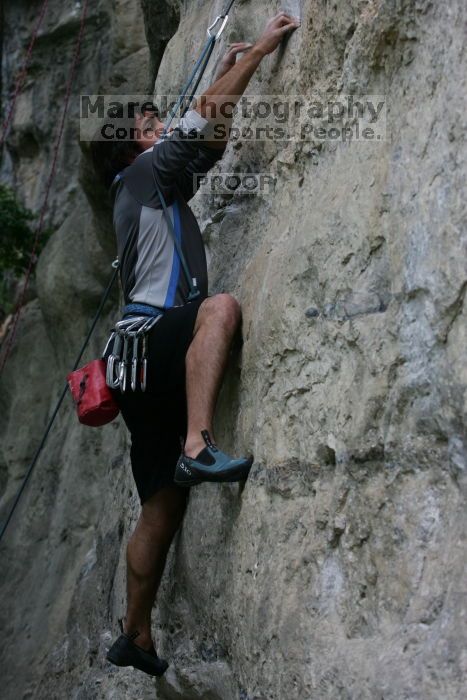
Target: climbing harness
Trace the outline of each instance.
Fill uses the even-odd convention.
[[[0,361],[0,374],[1,374],[11,350],[32,270],[36,261],[36,253],[39,240],[44,225],[49,196],[56,169],[59,149],[64,129],[72,87],[79,58],[83,37],[88,4],[88,0],[84,0],[83,4],[80,27],[73,60],[69,76],[60,127],[45,195],[41,211],[39,223],[21,296],[15,313],[12,330],[6,343],[6,348]],[[187,99],[187,95],[198,72],[198,77],[185,108],[186,113],[206,69],[215,44],[224,30],[228,20],[229,13],[236,0],[230,0],[225,12],[216,18],[208,30],[209,39],[182,94],[165,127],[164,133],[166,133],[180,105]],[[0,542],[3,537],[46,442],[61,406],[69,390],[69,385],[67,380],[40,442],[0,532]],[[147,371],[147,335],[146,330],[138,339],[137,347],[133,344],[132,349],[130,386],[134,385],[136,390],[139,381],[141,391],[146,391]],[[102,298],[100,304],[73,368],[73,372],[77,370],[117,277],[120,264],[117,260],[112,263],[114,271]],[[123,352],[119,359],[113,361],[114,369],[118,362],[118,387],[126,389],[129,360],[123,347]],[[124,319],[115,326],[116,337],[128,330],[127,326],[119,327]],[[42,21],[42,12],[35,31],[37,32]],[[30,56],[35,40],[35,35],[29,49]],[[223,20],[218,31],[214,33],[215,27]],[[163,208],[166,202],[161,195],[161,201]],[[111,380],[116,381],[117,377],[113,372]],[[45,0],[42,10],[45,14],[46,0]],[[145,317],[145,323],[141,322],[143,329],[147,321]],[[141,355],[138,354],[141,341]],[[29,57],[25,63],[26,71]],[[134,313],[128,306],[129,313]],[[193,290],[190,284],[190,295]],[[160,319],[158,315],[154,323]],[[127,341],[127,351],[129,346],[129,341]]]

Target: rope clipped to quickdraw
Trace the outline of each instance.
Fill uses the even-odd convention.
[[[186,84],[175,105],[171,111],[164,126],[162,138],[166,137],[172,122],[180,107],[184,104],[181,116],[185,116],[195,96],[199,85],[207,68],[215,46],[226,26],[229,18],[229,12],[236,0],[230,0],[228,6],[223,14],[216,17],[213,23],[207,29],[208,39],[199,59],[196,63]],[[154,170],[152,174],[167,224],[171,233],[189,288],[188,301],[191,301],[199,297],[200,293],[195,280],[192,278],[179,241],[175,232],[173,221],[168,211],[168,207],[161,189],[158,184]],[[188,90],[192,91],[187,100]],[[219,23],[220,27],[215,31]],[[196,83],[192,84],[196,77]]]
[[[236,0],[231,0],[224,14],[218,16],[208,30],[209,39],[201,54],[179,100],[176,107],[171,114],[170,120],[165,126],[166,133],[178,109],[186,98],[196,76],[199,70],[198,78],[188,102],[189,106],[206,69],[215,44],[224,30],[228,20],[228,15]],[[35,454],[0,532],[0,542],[4,534],[18,504],[22,494],[37,462],[66,395],[68,391],[68,382],[63,389]],[[55,171],[58,153],[58,149],[62,136],[74,74],[79,56],[82,40],[88,0],[85,0],[83,10],[79,35],[68,86],[64,110],[52,168],[48,183],[45,200],[41,213],[41,221],[38,231],[41,232],[49,193]],[[118,274],[119,264],[117,259],[113,264],[114,270],[110,281],[105,291],[89,331],[73,367],[73,372],[77,369],[93,333]],[[3,369],[14,338],[12,333],[0,370],[0,375]],[[32,266],[30,266],[20,303],[23,301]],[[36,240],[30,260],[34,260],[37,245]],[[219,23],[222,22],[220,29],[214,34],[214,30]],[[18,321],[16,317],[14,327],[14,332]]]
[[[183,89],[177,102],[171,111],[166,122],[163,134],[167,133],[174,118],[182,104],[186,102],[182,112],[182,117],[186,114],[196,94],[196,91],[203,77],[215,46],[226,26],[229,18],[229,14],[236,0],[231,0],[223,14],[219,15],[207,29],[208,39],[203,49],[200,57],[196,63],[188,80]],[[187,96],[191,87],[191,92],[187,101]],[[221,25],[217,31],[214,31],[219,24]],[[192,88],[193,82],[197,76],[196,82]]]

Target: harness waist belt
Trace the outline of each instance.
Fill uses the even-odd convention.
[[[141,315],[145,315],[151,317],[157,317],[163,314],[163,310],[157,307],[151,305],[138,303],[130,303],[124,307],[122,312],[123,316],[131,315],[136,314]]]

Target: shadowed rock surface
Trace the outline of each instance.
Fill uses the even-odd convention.
[[[264,172],[277,178],[273,196],[198,194],[193,205],[202,227],[210,262],[210,292],[231,291],[243,307],[243,347],[234,349],[218,407],[215,433],[224,450],[255,453],[255,463],[246,485],[202,485],[192,489],[186,519],[171,551],[154,619],[158,650],[172,663],[164,678],[156,683],[138,672],[110,668],[103,657],[123,612],[125,543],[139,509],[129,470],[127,435],[120,420],[98,432],[80,427],[67,403],[2,546],[2,686],[4,698],[225,700],[461,700],[467,676],[466,641],[466,314],[464,302],[467,279],[465,5],[462,0],[434,3],[427,0],[323,2],[306,0],[286,4],[302,18],[302,27],[277,54],[266,59],[248,89],[252,95],[383,95],[386,101],[386,139],[369,143],[332,141],[246,142],[230,145],[218,172]],[[49,217],[57,229],[39,259],[36,297],[25,306],[14,351],[0,382],[0,459],[1,513],[8,510],[109,277],[114,248],[104,199],[99,195],[79,145],[78,100],[71,107]],[[176,94],[194,61],[209,24],[224,4],[197,0],[187,3],[101,0],[92,4],[74,93],[143,93],[156,74],[156,94]],[[80,12],[79,2],[70,13],[53,0],[2,161],[2,179],[13,184],[27,205],[39,209]],[[26,46],[39,3],[6,1],[4,6],[2,106]],[[239,0],[203,85],[212,80],[217,58],[230,41],[254,40],[279,3]],[[98,356],[119,307],[115,293],[86,358]],[[256,127],[259,121],[246,116],[235,124]]]

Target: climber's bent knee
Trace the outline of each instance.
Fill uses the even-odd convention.
[[[241,318],[241,308],[239,302],[231,295],[227,293],[222,293],[206,298],[200,306],[198,313],[197,321],[194,329],[195,333],[203,323],[213,322],[220,323],[229,327],[236,328],[240,322]]]

